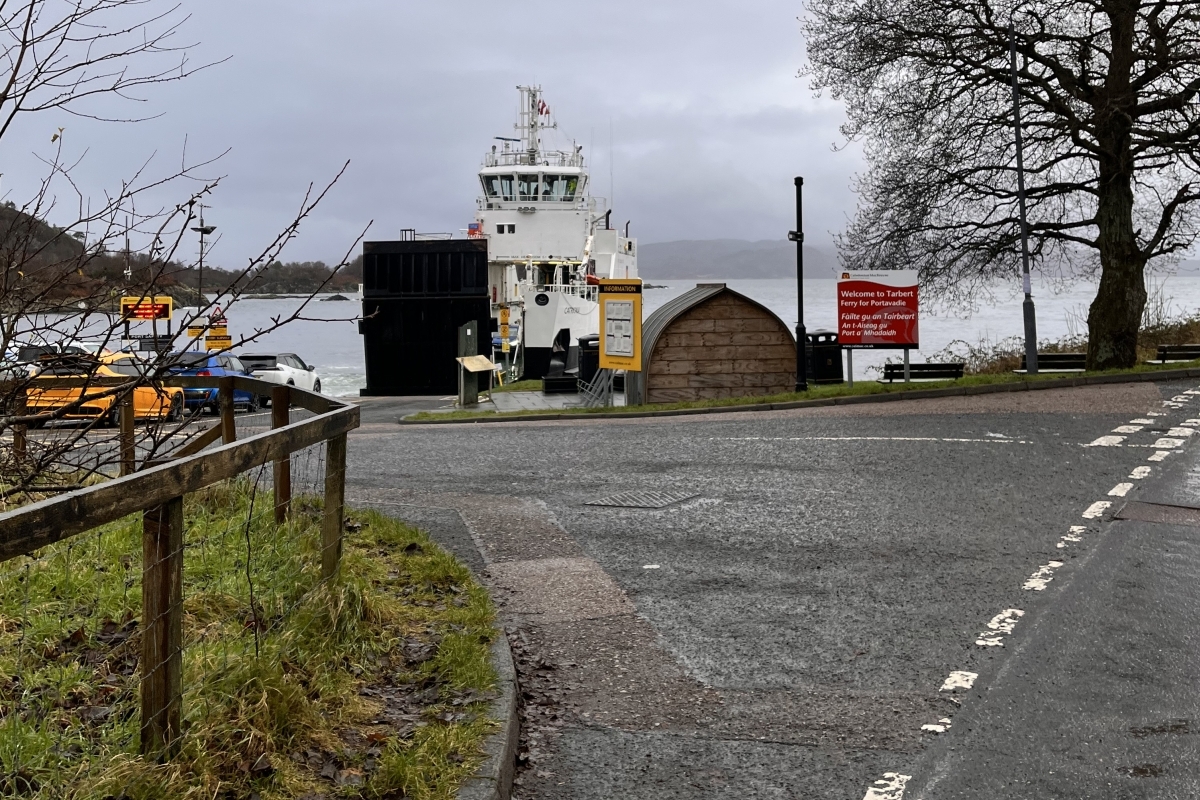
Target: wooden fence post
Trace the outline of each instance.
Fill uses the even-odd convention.
[[[222,436],[223,444],[229,444],[236,441],[236,435],[233,379],[229,377],[221,377],[219,381],[219,399],[220,421],[222,428]]]
[[[343,433],[328,440],[326,452],[324,514],[322,532],[322,579],[327,580],[333,579],[337,573],[341,558],[344,523],[344,496],[347,447],[347,435]]]
[[[25,460],[27,453],[27,426],[22,424],[13,425],[13,453],[14,461],[19,464]],[[15,393],[13,405],[13,416],[22,416],[27,413],[26,392],[23,388]]]
[[[179,497],[145,511],[143,517],[143,601],[142,622],[140,751],[144,754],[168,759],[175,750],[180,731],[182,680],[182,588],[184,525],[183,498]]]
[[[275,510],[275,521],[281,525],[286,519],[290,510],[291,490],[291,454],[273,462],[273,475]],[[275,429],[287,426],[290,421],[290,388],[286,386],[277,386],[272,388],[272,428]]]
[[[133,473],[136,468],[134,433],[135,411],[134,406],[133,389],[118,398],[119,406],[119,436],[120,458],[120,475],[125,476]]]

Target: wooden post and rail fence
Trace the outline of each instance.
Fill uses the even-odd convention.
[[[275,521],[286,521],[291,501],[291,454],[314,445],[326,443],[321,554],[323,581],[337,575],[342,549],[347,433],[359,426],[359,408],[318,394],[237,375],[218,379],[220,422],[186,442],[182,447],[137,468],[134,442],[132,392],[124,392],[119,418],[120,477],[0,514],[0,561],[12,559],[136,513],[142,514],[143,542],[140,752],[163,759],[174,754],[180,732],[182,696],[182,628],[183,612],[184,496],[269,463],[273,465]],[[234,425],[234,389],[272,397],[272,429],[238,441]],[[209,389],[213,378],[175,376],[162,379],[161,385]],[[14,428],[13,451],[18,459],[27,451],[27,433]],[[293,405],[314,413],[312,417],[292,423],[289,410]],[[107,379],[77,382],[98,389],[118,382]],[[45,385],[61,388],[69,383],[57,377]]]

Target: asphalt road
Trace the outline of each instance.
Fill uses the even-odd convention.
[[[1189,384],[1136,384],[809,410],[664,419],[392,428],[385,403],[376,402],[364,431],[351,437],[348,496],[419,523],[474,566],[497,591],[518,653],[538,667],[527,676],[531,757],[517,796],[524,798],[826,798],[879,800],[1005,797],[1199,797],[1197,684],[1200,516],[1136,507],[1133,520],[1112,520],[1129,501],[1200,506],[1200,475],[1189,420],[1200,417],[1200,397]],[[659,509],[587,505],[630,489],[691,495]]]

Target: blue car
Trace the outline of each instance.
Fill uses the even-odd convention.
[[[200,352],[184,352],[172,355],[172,364],[169,370],[170,374],[185,376],[219,377],[236,376],[250,377],[250,373],[237,357],[229,354],[211,354]],[[219,410],[219,390],[215,386],[211,388],[184,388],[184,404],[187,409],[211,410],[216,414]],[[234,389],[234,407],[242,407],[251,412],[259,410],[259,395],[246,391]]]

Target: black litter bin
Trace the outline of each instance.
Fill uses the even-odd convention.
[[[844,382],[842,351],[836,331],[818,330],[807,333],[806,354],[809,381],[816,384],[839,384]]]
[[[579,367],[578,378],[580,383],[591,383],[599,369],[599,355],[600,337],[598,333],[578,338],[579,354]]]

